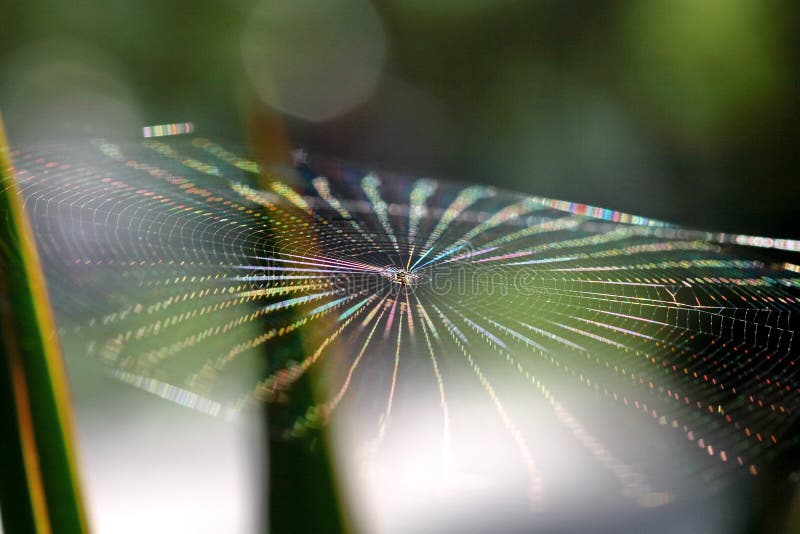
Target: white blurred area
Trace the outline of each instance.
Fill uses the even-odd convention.
[[[128,136],[141,130],[142,121],[136,100],[123,73],[124,69],[105,51],[79,41],[54,37],[19,49],[2,68],[3,76],[0,82],[0,91],[6,104],[3,109],[3,116],[13,140],[40,141],[105,135]]]
[[[377,12],[367,0],[278,0],[261,2],[252,12],[241,40],[242,56],[245,70],[254,89],[263,102],[288,115],[312,121],[327,120],[345,113],[370,97],[379,82],[386,56],[386,37]]]
[[[381,409],[387,401],[385,394],[370,395],[371,402],[341,407],[331,426],[334,460],[347,507],[357,532],[378,533],[533,532],[571,534],[579,532],[611,533],[648,531],[652,534],[674,534],[694,532],[721,534],[735,532],[742,512],[734,498],[718,508],[708,505],[710,496],[705,488],[683,478],[670,467],[682,457],[686,440],[666,443],[664,429],[643,419],[605,412],[595,397],[556,378],[548,398],[514,374],[489,366],[484,368],[511,426],[501,416],[489,393],[467,372],[444,374],[448,411],[447,424],[433,380],[423,367],[401,357],[400,374],[384,436],[380,438]],[[524,447],[532,459],[529,465],[525,460]],[[458,354],[443,355],[443,359],[458,358]],[[581,416],[567,407],[580,407]],[[602,435],[593,431],[604,427]]]
[[[168,533],[187,532],[202,534],[262,532],[263,524],[263,460],[267,446],[261,434],[261,418],[256,414],[242,414],[234,422],[211,417],[155,397],[118,382],[106,383],[77,396],[75,416],[78,430],[78,454],[85,500],[91,531],[100,534]],[[87,387],[85,375],[81,386]]]

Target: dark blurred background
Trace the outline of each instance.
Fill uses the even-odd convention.
[[[161,0],[4,1],[0,10],[0,104],[13,142],[87,133],[136,134],[144,124],[194,121],[198,133],[213,138],[244,139],[250,119],[270,108],[282,114],[292,143],[320,152],[404,172],[492,184],[521,191],[603,206],[705,229],[799,238],[800,228],[795,222],[800,202],[797,147],[800,140],[798,46],[800,3],[790,0],[651,0],[630,2],[545,0],[293,0],[233,1]]]

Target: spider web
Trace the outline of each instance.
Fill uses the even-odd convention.
[[[797,292],[800,282],[791,265],[764,264],[749,250],[723,246],[732,243],[792,249],[795,242],[691,231],[643,217],[479,186],[405,177],[299,154],[292,169],[268,169],[232,149],[199,136],[119,145],[103,140],[81,147],[47,146],[12,151],[15,169],[42,256],[66,357],[94,360],[119,379],[161,397],[214,416],[228,417],[263,402],[275,403],[280,437],[301,438],[328,424],[345,430],[348,454],[384,468],[398,454],[430,459],[440,477],[463,487],[468,480],[502,481],[510,496],[538,509],[560,501],[568,484],[571,498],[608,493],[607,499],[649,507],[665,504],[676,496],[718,490],[742,477],[754,476],[791,452],[798,441]],[[315,397],[294,396],[295,386],[310,376]],[[491,436],[491,454],[474,442],[479,435]],[[576,472],[564,473],[564,462],[566,457]]]

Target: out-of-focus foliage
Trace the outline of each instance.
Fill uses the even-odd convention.
[[[781,93],[782,86],[791,67],[780,45],[781,14],[772,1],[732,0],[680,0],[665,2],[651,0],[637,3],[626,14],[626,35],[633,58],[629,76],[629,86],[661,122],[678,136],[693,140],[724,138],[758,117],[773,110]]]
[[[27,113],[32,96],[58,94],[54,105],[76,111],[63,101],[62,81],[68,81],[76,103],[93,101],[90,79],[34,76],[56,61],[103,80],[97,109],[81,114],[123,130],[132,116],[148,125],[193,120],[201,132],[230,137],[241,136],[255,111],[271,107],[286,114],[293,142],[324,153],[381,164],[387,168],[498,185],[645,214],[702,228],[796,237],[795,222],[800,201],[796,149],[800,136],[797,57],[800,4],[789,0],[562,1],[526,0],[442,2],[383,0],[343,2],[318,18],[269,23],[283,3],[275,0],[141,2],[88,0],[77,6],[53,0],[3,3],[0,39],[0,100],[12,138],[61,133],[56,121],[75,126],[74,114],[49,113],[53,103],[44,102],[35,114]],[[257,56],[248,55],[249,42],[263,47]],[[34,94],[25,85],[33,76],[39,83]],[[122,87],[117,96],[108,94],[108,87]]]

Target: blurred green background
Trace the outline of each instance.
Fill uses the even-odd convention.
[[[517,190],[604,206],[706,229],[797,238],[800,197],[797,148],[800,140],[798,47],[800,4],[791,0],[647,0],[643,1],[391,0],[155,1],[5,1],[0,8],[0,102],[13,142],[107,131],[135,135],[141,125],[194,120],[198,133],[211,137],[243,138],[249,119],[263,107],[282,111],[293,143],[328,154],[363,161],[393,170],[493,184]]]

